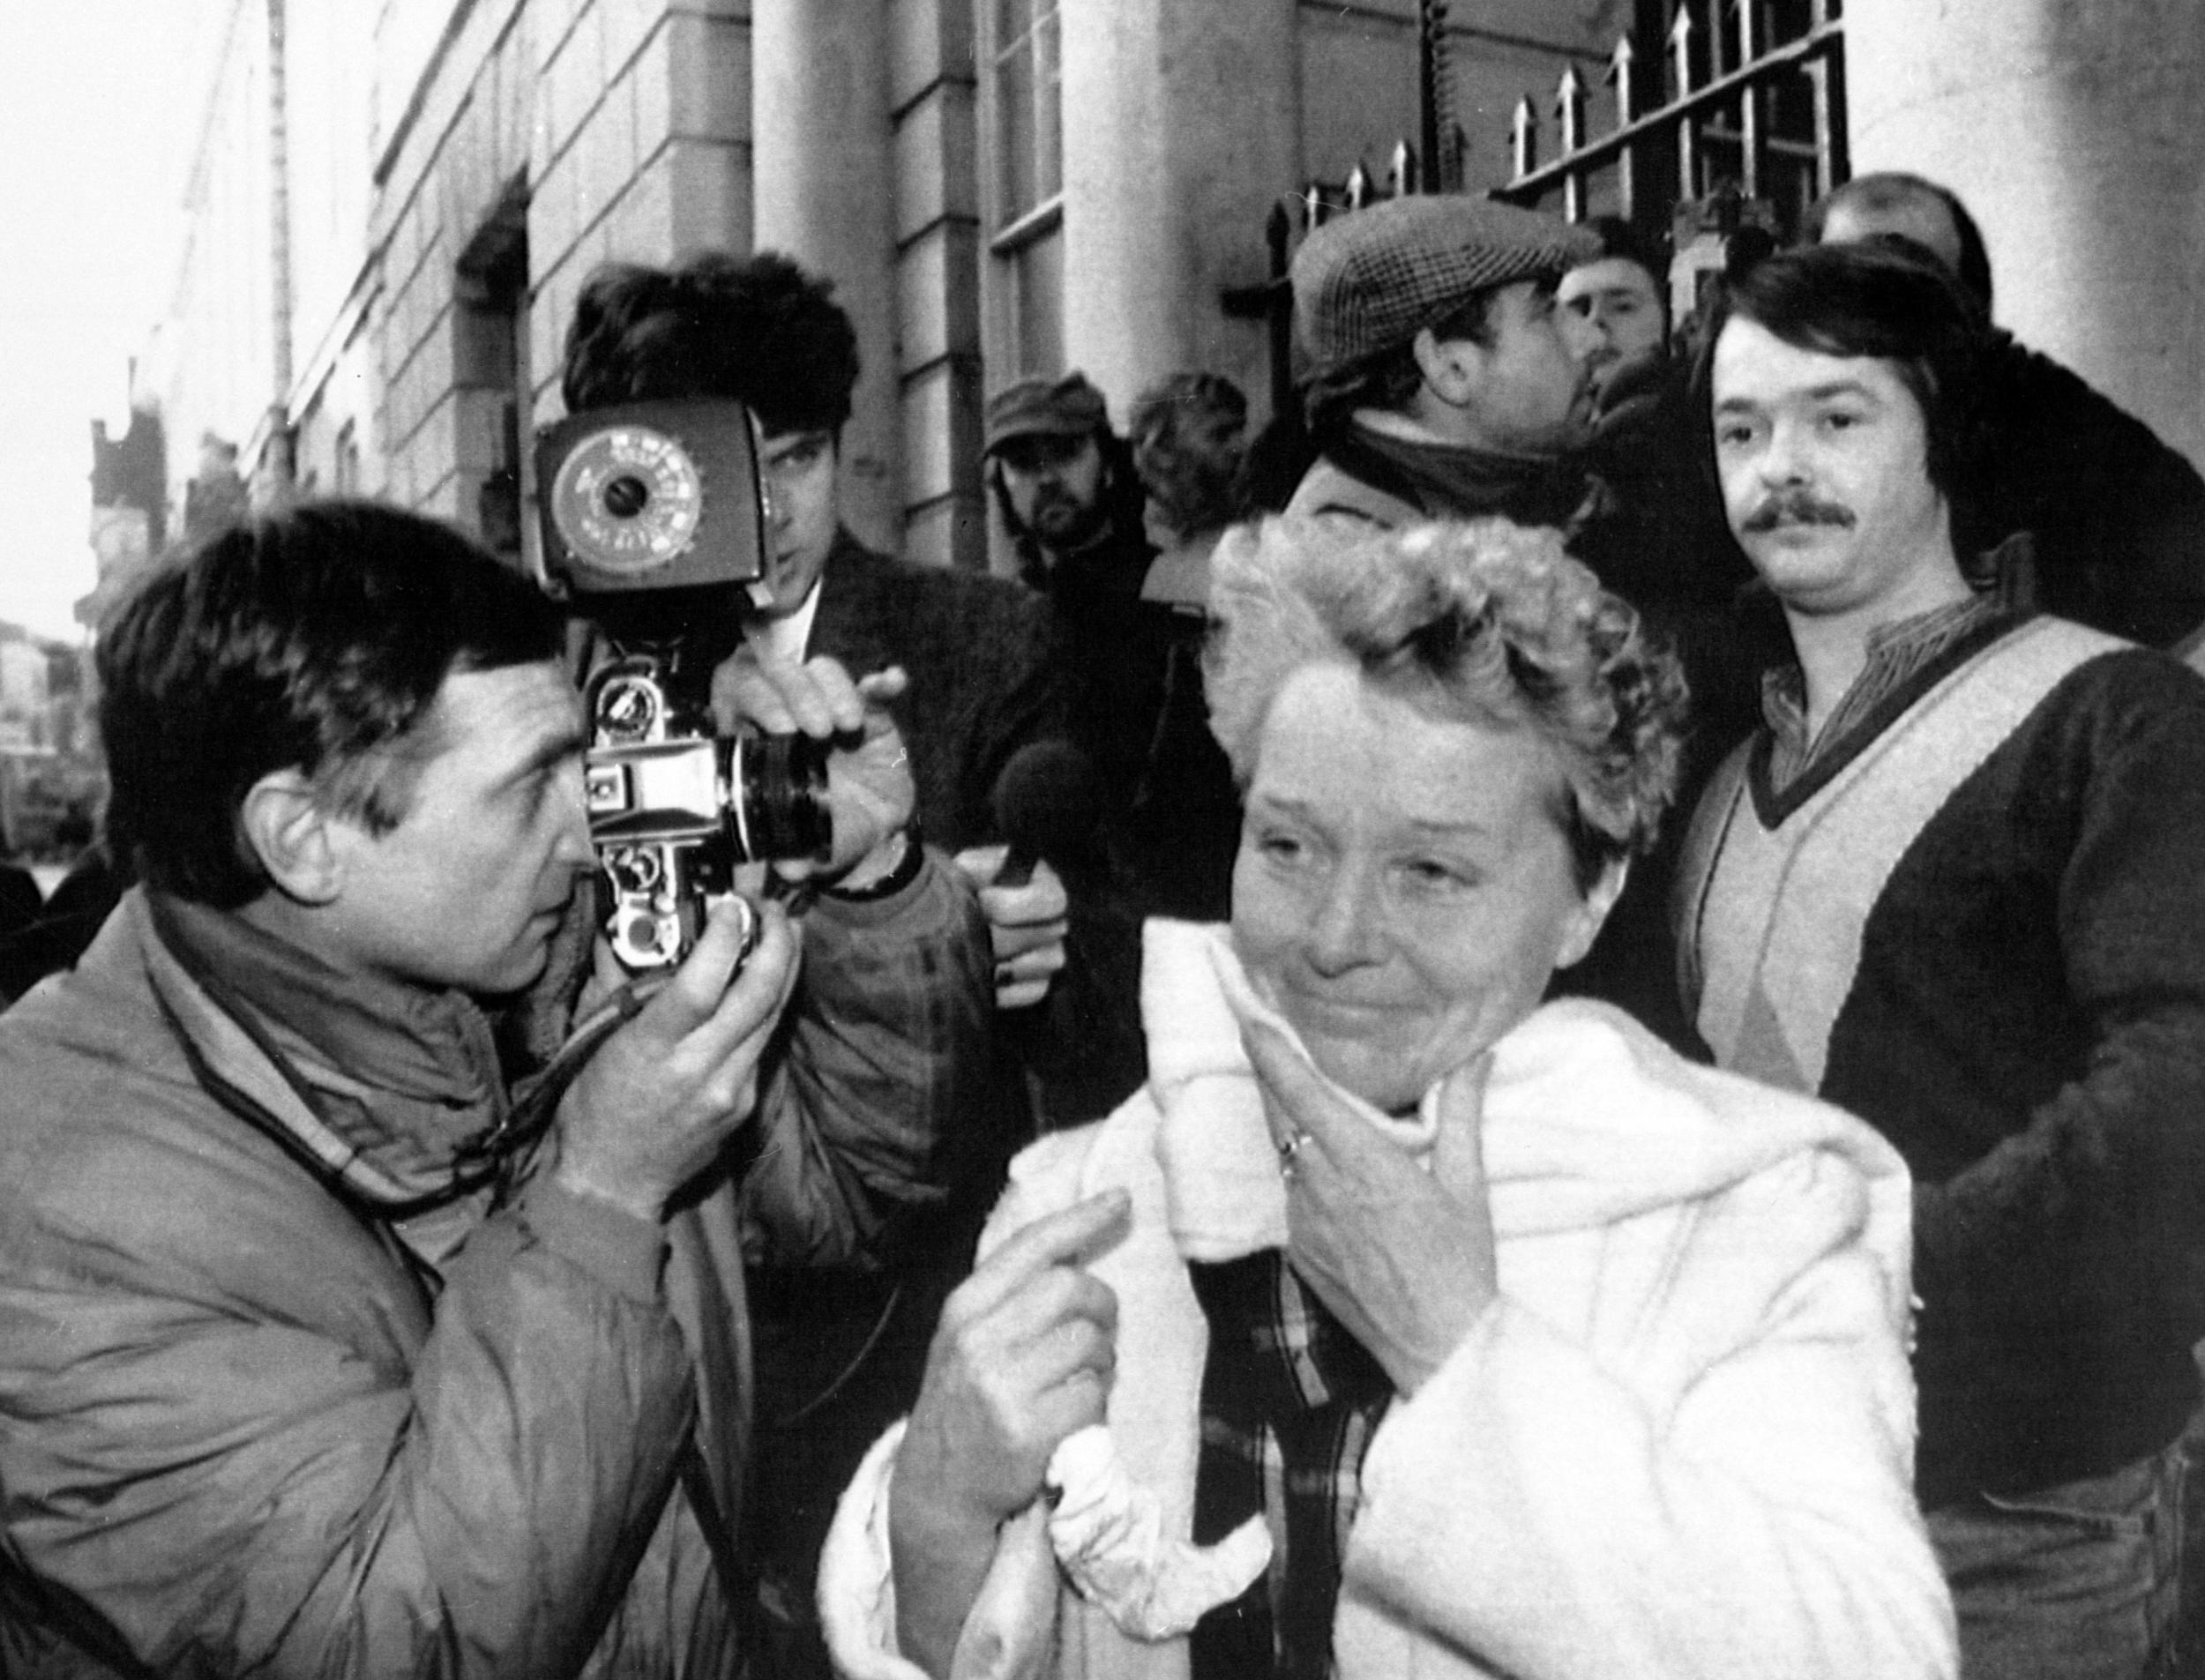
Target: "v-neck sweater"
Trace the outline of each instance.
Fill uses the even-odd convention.
[[[1980,625],[1920,667],[1779,790],[1766,730],[1735,751],[1700,803],[1677,900],[1686,1000],[1721,1064],[1848,1108],[1885,1133],[1914,1174],[1921,1430],[1917,1490],[1932,1507],[1974,1491],[2017,1493],[2116,1468],[2174,1439],[2198,1398],[2188,1345],[2199,1335],[2205,1263],[2205,683],[2171,661],[2056,619]]]

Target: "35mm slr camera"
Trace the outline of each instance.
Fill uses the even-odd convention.
[[[754,860],[825,856],[833,841],[825,745],[803,735],[716,733],[709,706],[710,658],[699,650],[724,645],[743,591],[763,578],[769,504],[758,467],[759,431],[747,408],[727,400],[639,403],[582,413],[542,430],[537,450],[546,583],[593,620],[611,652],[586,685],[589,734],[585,772],[591,836],[611,906],[604,927],[618,960],[632,972],[676,966],[692,949],[712,907],[736,895],[735,869]]]
[[[824,744],[800,735],[716,736],[705,720],[686,719],[668,693],[654,661],[632,657],[615,662],[593,678],[587,695],[591,735],[584,772],[591,836],[615,904],[607,929],[616,957],[632,971],[677,962],[694,945],[710,904],[734,893],[734,868],[752,859],[807,856],[824,850],[832,838]]]

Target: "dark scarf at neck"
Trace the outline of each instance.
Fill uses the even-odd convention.
[[[482,1147],[507,1115],[507,1096],[489,1022],[478,1008],[458,991],[434,991],[341,970],[239,915],[149,892],[148,910],[161,942],[221,1010],[267,1054],[307,1111],[267,1114],[349,1196],[396,1215],[447,1202],[486,1183],[495,1164]]]
[[[1386,492],[1412,503],[1429,517],[1461,519],[1499,516],[1521,525],[1549,526],[1572,535],[1588,519],[1604,511],[1608,498],[1603,486],[1573,457],[1520,455],[1404,438],[1350,423],[1325,449],[1340,468]]]
[[[1189,1648],[1192,1680],[1327,1680],[1333,1669],[1332,1631],[1348,1537],[1359,1504],[1362,1460],[1393,1396],[1392,1384],[1376,1361],[1296,1276],[1280,1249],[1267,1249],[1224,1263],[1188,1262],[1189,1276],[1210,1330],[1202,1385],[1193,1539],[1213,1544],[1252,1515],[1266,1514],[1274,1542],[1271,1568],[1238,1598],[1214,1609],[1195,1626]]]

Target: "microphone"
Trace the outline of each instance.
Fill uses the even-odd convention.
[[[1091,838],[1102,817],[1102,794],[1097,773],[1087,755],[1065,741],[1052,739],[1028,743],[1011,757],[998,780],[991,800],[998,830],[1008,843],[1008,854],[992,885],[1005,886],[1023,885],[1029,880],[1036,860],[1074,852]]]

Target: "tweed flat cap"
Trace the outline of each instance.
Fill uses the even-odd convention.
[[[1322,377],[1407,342],[1420,330],[1445,318],[1481,293],[1512,282],[1558,276],[1598,253],[1589,235],[1554,217],[1467,195],[1434,195],[1399,198],[1337,217],[1310,233],[1290,267],[1297,335],[1312,376]]]
[[[1102,393],[1080,372],[1074,371],[1055,380],[1036,377],[1020,379],[994,393],[986,403],[983,455],[990,454],[1011,439],[1031,436],[1085,437],[1108,427],[1106,401]]]

